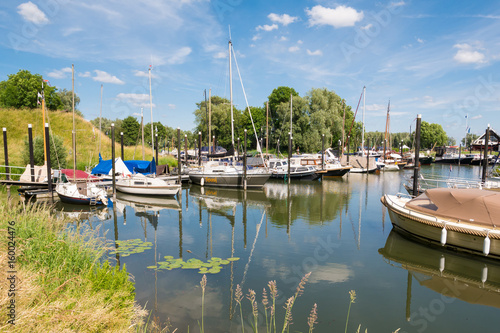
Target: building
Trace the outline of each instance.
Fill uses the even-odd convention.
[[[488,150],[493,151],[499,151],[500,136],[492,129],[490,127],[489,132],[489,137]],[[471,144],[472,148],[472,150],[484,150],[485,144],[485,137],[486,133],[482,135]]]

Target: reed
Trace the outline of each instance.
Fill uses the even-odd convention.
[[[347,317],[346,321],[345,332],[347,332],[347,330],[349,318],[351,306],[354,302],[355,304],[356,294],[354,290],[351,290],[349,293],[350,297],[350,301],[348,309]],[[359,332],[359,328],[358,326],[358,330]]]

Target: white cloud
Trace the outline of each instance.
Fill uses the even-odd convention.
[[[474,63],[476,64],[485,63],[485,55],[475,50],[474,50],[472,46],[464,43],[465,44],[457,44],[453,47],[458,49],[458,50],[454,57],[454,59],[460,63],[465,63],[467,64]]]
[[[83,31],[83,29],[78,27],[72,27],[65,29],[62,31],[62,35],[65,37],[66,37],[72,34]]]
[[[18,13],[27,21],[40,25],[49,23],[49,20],[43,11],[40,10],[37,5],[29,1],[30,2],[23,3],[18,6]]]
[[[227,58],[227,52],[221,51],[217,53],[214,56],[215,59],[222,59]]]
[[[259,31],[259,30],[270,31],[277,29],[278,29],[278,25],[277,24],[273,24],[271,25],[261,25],[256,27],[256,30]]]
[[[307,54],[311,56],[322,56],[323,54],[321,50],[311,51],[308,49],[307,50]]]
[[[192,52],[192,49],[189,47],[183,47],[178,50],[167,60],[168,64],[181,64],[185,62],[185,58]]]
[[[145,70],[147,71],[134,70],[134,76],[141,77],[149,78],[149,71]],[[158,77],[154,74],[154,68],[151,73],[151,77],[154,78]]]
[[[377,111],[386,110],[387,106],[386,105],[378,104],[372,104],[370,105],[366,105],[366,110],[369,111]]]
[[[288,41],[289,39],[287,37],[283,36],[281,36],[280,41]]]
[[[91,78],[95,81],[106,83],[117,84],[125,84],[125,82],[110,74],[104,71],[98,70],[94,70],[94,71],[96,74],[97,75]]]
[[[168,108],[172,110],[175,110],[176,109],[176,105],[174,104],[168,104]]]
[[[89,71],[85,71],[87,72],[81,73],[82,72],[78,73],[79,78],[80,77],[91,77],[91,73]]]
[[[302,40],[298,40],[297,43],[298,44],[300,45],[304,43],[303,42]]]
[[[62,70],[54,70],[46,75],[50,76],[49,77],[57,79],[63,79],[67,77],[67,74],[72,72],[72,68],[68,67],[64,68],[60,69]]]
[[[119,93],[116,97],[116,99],[132,104],[133,106],[140,107],[146,107],[150,105],[149,102],[149,94],[143,94],[123,93]],[[155,106],[153,103],[153,107]]]
[[[425,43],[424,42],[424,40],[420,38],[417,38],[417,42],[421,44]]]
[[[472,120],[479,119],[480,119],[484,116],[480,115],[475,116],[471,117]]]
[[[272,13],[268,15],[268,18],[273,22],[281,23],[282,25],[286,26],[298,20],[298,17],[293,17],[287,14],[280,15],[273,13]]]
[[[252,37],[252,41],[256,41],[261,39],[262,37],[261,36],[257,34],[258,35],[256,35]]]
[[[292,52],[296,52],[300,50],[301,49],[297,46],[291,46],[293,47],[289,47],[288,51],[294,53]]]
[[[392,8],[396,7],[400,7],[405,5],[407,4],[403,1],[398,1],[400,2],[394,2],[390,3],[389,7]]]
[[[373,27],[373,24],[370,23],[365,26],[363,26],[362,25],[361,30],[367,30]]]
[[[330,25],[336,28],[347,27],[354,26],[356,22],[363,20],[364,15],[362,11],[358,12],[354,8],[341,5],[336,7],[335,9],[331,8],[324,7],[320,5],[316,5],[311,9],[306,9],[306,13],[309,17],[309,26],[322,25]]]

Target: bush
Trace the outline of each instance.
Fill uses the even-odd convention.
[[[63,145],[63,142],[61,138],[55,135],[49,137],[50,151],[50,156],[51,166],[54,168],[66,168],[66,159],[68,154],[66,149]],[[33,146],[34,154],[34,165],[44,165],[45,158],[44,145],[44,141],[42,136],[38,136],[34,138]],[[29,143],[26,138],[25,142],[22,156],[24,165],[30,164]]]

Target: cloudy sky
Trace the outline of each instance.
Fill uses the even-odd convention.
[[[189,130],[194,128],[194,111],[205,89],[215,95],[229,97],[227,47],[230,34],[249,105],[262,106],[273,89],[279,86],[293,87],[302,97],[313,88],[325,88],[335,91],[355,109],[364,85],[366,88],[366,130],[384,132],[387,106],[391,102],[391,132],[409,131],[418,113],[425,121],[441,124],[449,135],[459,140],[464,136],[467,119],[473,133],[482,133],[488,124],[500,131],[500,8],[497,1],[398,1],[355,1],[291,0],[287,1],[201,0],[109,0],[105,1],[34,0],[30,1],[3,1],[0,8],[0,81],[21,69],[41,74],[58,88],[71,89],[71,64],[75,65],[75,89],[81,100],[80,108],[88,120],[99,116],[101,88],[103,84],[103,116],[112,119],[138,114],[143,106],[146,122],[150,121],[148,68],[152,65],[152,90],[153,118],[167,125]],[[239,109],[246,105],[236,68],[233,72],[234,102]]]

